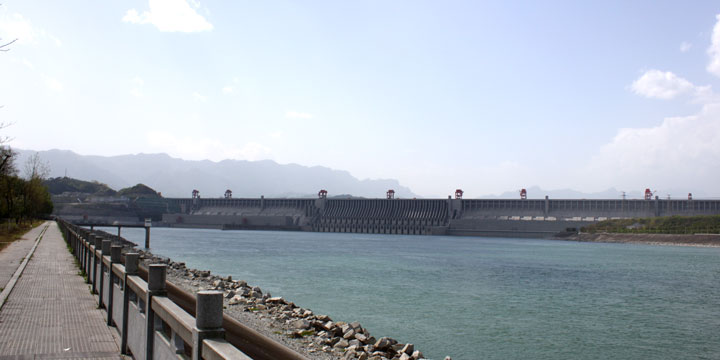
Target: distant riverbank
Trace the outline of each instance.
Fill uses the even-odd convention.
[[[582,233],[555,239],[562,240],[585,242],[624,243],[659,245],[682,246],[709,247],[720,247],[720,234],[649,234],[627,233]]]

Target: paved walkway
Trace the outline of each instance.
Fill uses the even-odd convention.
[[[43,227],[44,226],[39,226],[26,233],[22,238],[14,241],[0,251],[0,288],[4,288],[7,284],[24,258],[33,246],[37,237],[40,233]],[[0,226],[4,226],[1,223]]]
[[[121,359],[116,331],[107,327],[103,312],[97,308],[97,302],[82,278],[72,256],[68,250],[56,223],[48,221],[49,226],[28,264],[0,312],[0,360],[14,359]]]

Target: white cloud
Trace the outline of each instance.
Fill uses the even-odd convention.
[[[141,97],[144,95],[142,89],[144,85],[144,81],[141,77],[137,76],[133,78],[129,81],[133,84],[133,86],[130,91],[130,94],[136,97]]]
[[[185,0],[149,0],[149,11],[138,12],[135,8],[128,10],[121,21],[136,24],[152,24],[159,30],[163,32],[193,32],[210,31],[213,29],[213,25],[195,11],[200,7],[199,2],[193,0],[193,7]]]
[[[593,174],[585,178],[602,182],[604,186],[613,185],[641,188],[651,186],[655,188],[676,188],[699,189],[707,191],[714,188],[720,175],[720,103],[705,105],[697,115],[667,118],[658,126],[646,128],[631,128],[621,129],[612,141],[604,146],[587,168],[587,175]]]
[[[631,88],[633,92],[639,95],[650,98],[671,99],[684,93],[693,92],[702,89],[695,86],[687,80],[678,76],[671,72],[664,72],[657,70],[650,70],[645,72],[642,76],[633,82]]]
[[[150,23],[150,16],[149,12],[145,12],[140,15],[136,9],[129,9],[123,17],[121,21],[136,24],[145,24]]]
[[[172,134],[164,132],[155,132],[146,134],[146,139],[149,145],[155,149],[183,159],[196,160],[202,160],[207,159],[215,161],[219,161],[227,159],[250,160],[259,160],[271,158],[272,149],[258,142],[247,142],[242,147],[226,144],[216,139],[206,138],[186,137],[178,137]]]
[[[682,42],[679,49],[680,49],[680,51],[684,53],[689,51],[692,47],[692,44],[688,42],[684,41],[685,42]]]
[[[271,148],[256,142],[248,142],[242,148],[232,151],[236,154],[233,158],[243,158],[247,160],[258,160],[267,159],[271,153]]]
[[[199,102],[203,102],[203,103],[207,101],[207,96],[202,95],[199,93],[198,92],[194,92],[192,95],[195,100]]]
[[[711,44],[707,51],[710,57],[710,62],[707,67],[707,71],[715,75],[720,77],[720,13],[715,17],[718,21],[714,26],[711,39]]]
[[[8,17],[4,16],[0,22],[0,37],[7,40],[18,39],[18,43],[31,43],[35,42],[39,35],[37,30],[33,28],[29,21],[24,18],[21,14],[16,13]]]
[[[17,39],[17,44],[37,44],[44,40],[51,40],[55,46],[59,47],[63,44],[58,38],[47,32],[43,29],[32,25],[30,21],[18,13],[15,13],[9,16],[4,14],[0,18],[0,38],[3,43]]]
[[[14,57],[9,54],[7,58],[11,63],[23,66],[32,72],[36,77],[34,80],[37,80],[39,84],[44,84],[46,88],[55,92],[60,92],[64,91],[64,86],[62,82],[56,78],[47,74],[39,69],[31,62],[26,58],[22,58]]]
[[[61,92],[64,90],[64,86],[61,82],[54,78],[48,77],[46,77],[45,80],[46,85],[49,89],[57,92]]]
[[[310,119],[314,117],[314,115],[307,113],[291,111],[287,111],[285,116],[287,117],[285,118],[305,119]]]
[[[701,110],[695,115],[665,118],[659,125],[645,128],[628,128],[620,129],[612,141],[603,146],[597,154],[581,172],[579,180],[593,182],[599,187],[616,186],[640,189],[648,187],[669,192],[671,189],[702,192],[716,192],[717,179],[720,175],[720,99],[712,90],[711,86],[698,86],[670,72],[651,70],[646,72],[632,84],[632,90],[637,94],[651,98],[670,99],[683,94],[692,94],[694,102],[702,104]],[[708,50],[711,60],[706,70],[720,77],[720,14],[718,20],[713,29],[712,44]],[[680,51],[688,51],[691,45],[684,42]]]
[[[234,90],[232,86],[226,86],[222,88],[222,92],[225,94],[229,94],[233,92]]]
[[[52,35],[48,35],[49,38],[54,42],[57,47],[61,47],[62,45],[62,43],[60,39]]]
[[[28,60],[24,58],[23,59],[22,61],[25,66],[32,70],[36,69],[35,68],[33,64]]]

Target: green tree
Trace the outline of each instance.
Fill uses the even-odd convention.
[[[53,208],[52,203],[48,189],[44,182],[50,172],[49,164],[41,159],[37,152],[29,157],[26,162],[24,167],[26,179],[24,181],[23,202],[23,207],[22,216],[28,219],[34,219],[47,216],[51,213]]]

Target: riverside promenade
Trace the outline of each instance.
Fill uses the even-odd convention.
[[[25,235],[35,244],[35,240],[42,234],[40,239],[21,274],[15,271],[11,279],[8,274],[7,266],[0,268],[2,274],[0,287],[4,287],[3,294],[7,296],[0,310],[0,360],[15,359],[124,359],[120,354],[118,337],[106,324],[102,311],[98,308],[96,300],[79,274],[79,270],[55,222],[47,222]],[[13,251],[6,253],[9,247],[0,252],[0,261],[5,260],[9,257],[27,259],[29,253],[20,254],[19,248],[33,250],[26,242]],[[23,266],[16,258],[12,264]],[[43,234],[42,230],[47,227]]]

